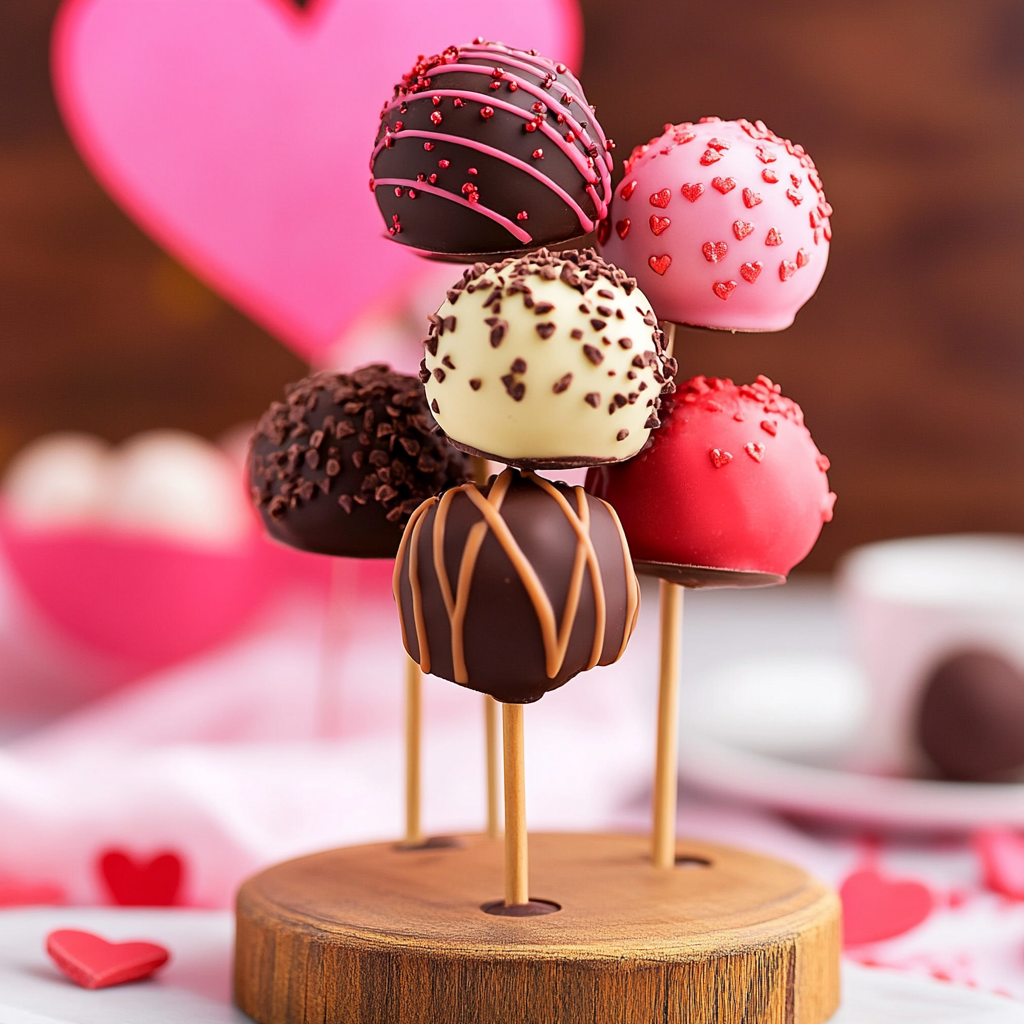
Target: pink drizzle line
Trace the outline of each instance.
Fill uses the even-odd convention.
[[[499,224],[507,230],[522,243],[529,243],[533,237],[514,223],[498,213],[477,203],[471,203],[459,196],[440,188],[412,179],[388,178],[386,179],[375,179],[374,184],[375,189],[379,186],[399,186],[413,189],[418,192],[426,192],[457,203],[475,211]]]
[[[554,181],[542,173],[535,167],[495,148],[479,142],[457,136],[412,129],[390,133],[390,139],[397,139],[405,137],[414,138],[423,138],[447,142],[466,147],[503,160],[520,169],[546,185],[571,207],[577,216],[584,231],[592,231],[596,223],[588,218],[584,211],[566,191]],[[375,159],[378,153],[385,146],[382,139],[374,149],[371,160]]]

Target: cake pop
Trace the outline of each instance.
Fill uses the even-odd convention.
[[[698,376],[683,384],[672,397],[664,426],[656,433],[652,445],[629,463],[589,471],[587,489],[612,503],[620,514],[637,570],[690,586],[744,584],[736,572],[753,574],[748,583],[782,582],[792,567],[809,553],[824,522],[831,520],[835,495],[829,491],[826,473],[830,462],[815,446],[798,405],[780,394],[780,387],[762,375],[752,384],[737,386],[731,380]]]
[[[832,233],[829,206],[815,165],[804,149],[772,133],[763,123],[705,118],[697,124],[666,125],[664,135],[636,148],[625,164],[625,175],[599,233],[603,254],[637,279],[662,320],[734,331],[776,331],[790,326],[796,313],[814,293],[825,270]]]
[[[374,364],[347,374],[321,371],[288,388],[286,402],[275,402],[260,420],[253,437],[250,455],[250,478],[253,500],[270,535],[295,548],[327,555],[372,558],[394,557],[406,522],[424,498],[469,477],[466,457],[446,444],[429,417],[422,388],[416,378],[392,372],[386,365]]]
[[[632,279],[588,249],[553,253],[544,250],[491,266],[479,263],[464,273],[432,320],[421,374],[432,413],[452,444],[465,451],[528,468],[583,466],[628,459],[642,448],[651,430],[657,426],[661,394],[672,390],[675,364],[664,352],[664,338],[647,300]]]
[[[564,65],[537,54],[478,39],[468,46],[449,46],[440,56],[420,57],[381,111],[381,122],[371,160],[371,186],[391,237],[398,242],[433,253],[468,254],[501,254],[564,241],[589,233],[606,214],[611,195],[612,143],[606,139],[579,82]]]
[[[585,670],[616,661],[622,655],[636,622],[640,595],[622,528],[612,507],[577,487],[508,469],[485,485],[464,484],[424,503],[412,516],[396,560],[394,584],[406,649],[421,669],[510,703],[530,703]]]

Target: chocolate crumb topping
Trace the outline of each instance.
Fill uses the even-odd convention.
[[[604,359],[604,355],[599,349],[594,346],[586,343],[583,347],[583,353],[590,362],[596,366],[601,364]]]
[[[600,405],[601,397],[599,392],[589,392],[584,397],[584,399],[591,407],[596,408]]]
[[[573,378],[573,373],[566,373],[554,384],[552,389],[555,394],[560,394],[566,391],[569,387]]]

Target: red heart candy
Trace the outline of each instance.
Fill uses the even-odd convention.
[[[795,206],[801,205],[803,198],[798,192],[791,188],[786,190],[786,195]]]
[[[1005,829],[980,830],[973,838],[975,850],[981,862],[983,883],[989,890],[1014,899],[1024,899],[1024,837]]]
[[[796,273],[798,268],[796,263],[791,261],[784,260],[780,262],[779,273],[780,279],[785,282],[789,280]]]
[[[717,263],[724,259],[728,251],[727,243],[723,241],[717,242],[707,242],[702,245],[702,253],[707,260],[712,263]]]
[[[751,223],[740,220],[736,220],[733,225],[734,234],[738,240],[741,240],[749,235],[753,231],[755,226]]]
[[[767,183],[777,183],[779,179],[775,171],[769,168],[765,168],[762,172],[762,179]]]
[[[623,185],[620,190],[620,197],[624,200],[628,200],[635,190],[638,184],[635,179],[627,184]]]
[[[627,218],[617,221],[615,227],[618,235],[620,239],[624,239],[628,233],[631,221]]]
[[[700,164],[704,166],[708,166],[721,159],[721,155],[716,149],[708,148],[702,155],[700,159]]]
[[[761,261],[745,262],[740,268],[740,275],[749,283],[754,283],[757,279],[763,269],[763,265]]]
[[[933,897],[928,888],[916,881],[891,881],[884,878],[874,868],[853,872],[843,883],[840,889],[843,911],[844,944],[848,946],[885,940],[905,933],[927,919],[933,909]]]
[[[768,232],[764,243],[768,246],[779,246],[784,242],[781,234],[775,227],[771,227]]]
[[[66,929],[53,931],[46,938],[46,950],[59,969],[74,982],[87,989],[96,989],[146,978],[168,961],[170,955],[167,949],[155,943],[145,942],[112,943],[92,933]]]
[[[672,261],[670,256],[666,254],[659,257],[651,256],[648,261],[651,269],[660,275],[664,275]]]
[[[669,204],[671,197],[671,189],[665,188],[650,196],[650,203],[655,206],[664,209]]]
[[[123,906],[170,906],[176,903],[183,873],[182,859],[174,852],[165,852],[157,855],[148,861],[138,861],[122,850],[108,850],[101,855],[99,862],[100,871],[115,904]]]
[[[758,442],[749,442],[744,445],[744,449],[749,456],[757,462],[761,462],[766,450],[766,446],[762,443]]]
[[[811,254],[806,249],[802,248],[797,251],[796,261],[798,268],[803,268],[811,261]]]
[[[721,193],[726,194],[735,188],[737,183],[735,179],[731,177],[724,178],[720,177],[715,177],[712,181],[712,186]]]
[[[687,200],[694,203],[704,192],[705,188],[704,183],[686,183],[681,186],[680,191]]]
[[[655,236],[659,235],[669,227],[671,222],[670,218],[666,217],[659,217],[653,214],[650,219],[650,227]]]
[[[777,432],[777,427],[776,422],[765,420],[760,423],[760,428],[772,436],[776,436]]]
[[[748,188],[744,188],[742,194],[744,203],[748,208],[752,208],[762,202],[761,196]]]
[[[776,154],[769,148],[763,145],[756,146],[756,154],[759,160],[767,164],[770,163],[775,162],[777,158]]]
[[[713,291],[719,298],[725,301],[737,286],[737,282],[731,280],[727,282],[717,282],[713,284]]]
[[[721,468],[731,462],[733,458],[732,454],[717,448],[709,449],[709,457],[716,468]]]
[[[609,240],[611,229],[610,221],[606,219],[599,222],[597,235],[599,243],[602,246]],[[518,214],[518,219],[526,219],[526,211],[523,211]]]

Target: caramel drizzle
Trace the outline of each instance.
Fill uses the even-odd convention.
[[[574,487],[578,512],[574,510],[563,494],[545,479],[528,472],[522,475],[546,492],[557,503],[576,533],[577,545],[562,622],[558,625],[553,606],[536,572],[514,538],[500,511],[513,477],[507,468],[494,482],[486,499],[472,482],[450,489],[440,498],[429,499],[414,512],[404,532],[396,560],[393,584],[396,601],[400,603],[401,566],[408,550],[408,576],[412,593],[414,621],[422,671],[430,672],[430,656],[419,576],[419,542],[426,514],[437,503],[432,533],[433,566],[450,624],[453,668],[456,681],[465,685],[469,680],[464,647],[464,626],[474,571],[487,532],[493,531],[530,597],[541,629],[547,677],[554,678],[563,665],[582,595],[584,569],[589,567],[594,594],[595,612],[594,640],[587,669],[593,668],[601,657],[607,620],[607,607],[603,581],[590,532],[590,510],[583,487]],[[444,543],[448,514],[455,496],[463,491],[484,517],[467,532],[454,593],[444,560]],[[626,573],[627,611],[623,638],[616,659],[620,658],[636,623],[639,605],[639,587],[628,553],[628,548],[620,522],[608,505],[620,536]],[[409,647],[404,618],[402,624],[403,643]]]

